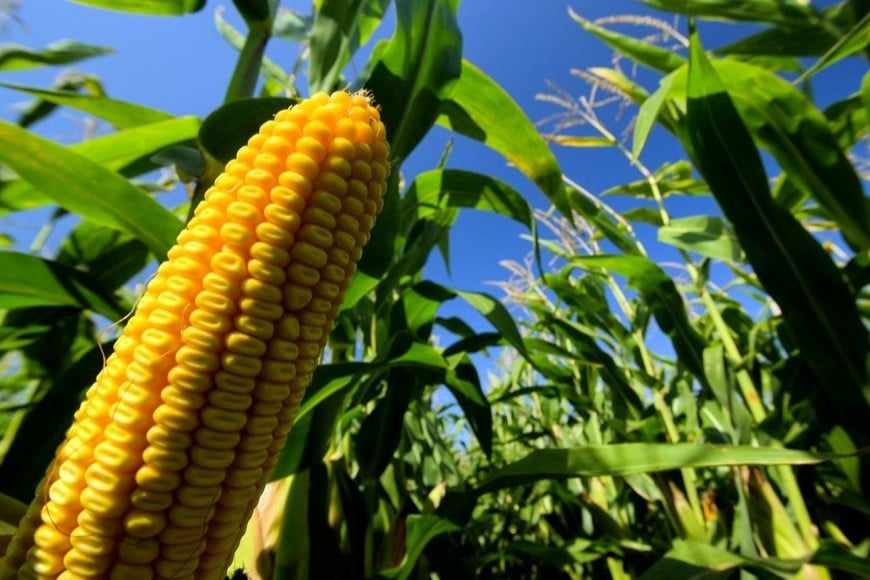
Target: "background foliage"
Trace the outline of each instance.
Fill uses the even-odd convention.
[[[615,17],[594,22],[571,10],[567,17],[619,56],[607,66],[571,71],[589,90],[579,98],[559,87],[540,97],[553,105],[554,116],[540,129],[488,74],[463,58],[456,0],[320,0],[301,13],[270,0],[235,0],[247,30],[238,30],[217,12],[217,30],[239,50],[223,105],[203,119],[180,117],[107,96],[99,79],[81,75],[49,88],[14,85],[13,70],[72,63],[106,50],[70,40],[40,50],[0,46],[3,86],[33,98],[16,123],[0,122],[0,213],[10,215],[48,205],[55,220],[73,213],[78,219],[58,248],[13,246],[0,253],[0,402],[0,486],[4,542],[33,490],[115,334],[101,330],[130,311],[138,290],[127,282],[163,257],[194,203],[243,141],[271,114],[311,91],[367,87],[381,106],[392,144],[394,169],[384,208],[294,430],[235,560],[251,577],[562,577],[671,578],[695,575],[828,578],[870,576],[867,491],[870,406],[867,335],[870,216],[864,191],[870,82],[856,78],[851,92],[823,109],[814,104],[813,80],[824,69],[868,61],[870,3],[858,0],[814,4],[784,0],[642,0],[662,18]],[[423,276],[430,260],[456,261],[449,235],[461,211],[491,211],[528,229],[529,257],[508,261],[502,296],[464,291]],[[518,190],[498,178],[449,164],[449,150],[416,176],[402,172],[403,162],[435,123],[488,146],[534,183],[552,207],[535,209]],[[612,148],[625,156],[626,183],[602,192],[588,192],[557,160],[550,147]],[[75,109],[112,125],[113,132],[67,146],[42,137],[29,127],[61,108]],[[93,6],[175,16],[203,9],[205,1],[85,1]],[[714,21],[750,24],[740,40],[704,51],[703,32]],[[654,131],[679,144],[682,155],[654,168],[646,165],[646,144]],[[395,27],[356,75],[347,67],[353,55],[372,40],[390,9]],[[293,66],[285,69],[264,56],[270,43],[304,46]],[[488,326],[479,329],[443,311],[450,301],[480,313]],[[184,184],[189,200],[168,208],[154,194]],[[653,226],[657,238],[644,240],[636,231]],[[704,212],[685,216],[687,204]]]

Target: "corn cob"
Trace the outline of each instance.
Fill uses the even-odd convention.
[[[81,407],[0,565],[0,578],[105,578],[131,580],[157,578],[222,578],[288,433],[381,205],[389,169],[385,128],[367,94],[317,94],[264,123],[215,181],[150,283]]]

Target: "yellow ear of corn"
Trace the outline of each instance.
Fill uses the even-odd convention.
[[[219,175],[152,281],[80,408],[0,566],[0,578],[221,579],[289,431],[382,202],[389,168],[385,128],[366,94],[335,93],[317,94],[266,122]]]

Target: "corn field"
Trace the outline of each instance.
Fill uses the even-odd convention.
[[[635,0],[636,13],[588,18],[581,3],[565,4],[562,18],[613,58],[540,81],[537,99],[550,115],[533,119],[512,94],[462,52],[475,27],[459,25],[460,0],[233,0],[232,8],[203,0],[75,0],[94,13],[111,10],[168,23],[207,10],[237,58],[213,65],[227,80],[223,102],[201,118],[109,96],[109,79],[67,72],[52,87],[21,84],[16,71],[73,65],[111,52],[82,38],[36,48],[0,42],[0,88],[28,100],[0,126],[0,578],[76,579],[543,578],[870,578],[870,210],[866,195],[870,98],[870,3],[865,0]],[[502,256],[502,277],[484,291],[456,286],[449,274],[475,251],[452,243],[471,211],[523,229],[523,253]],[[474,168],[451,155],[453,140],[469,140],[499,157],[517,181]],[[41,132],[40,123],[64,114],[107,128],[71,142]],[[616,185],[598,189],[583,182],[604,152],[621,163]],[[446,143],[441,154],[419,161],[420,144],[437,133]],[[12,225],[49,215],[32,239],[22,239]],[[0,2],[4,25],[16,22],[19,2]]]

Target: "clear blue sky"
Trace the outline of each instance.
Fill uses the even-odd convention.
[[[0,40],[38,48],[63,37],[114,48],[115,53],[77,63],[74,68],[100,76],[110,96],[179,114],[193,114],[202,118],[220,104],[237,54],[215,30],[213,13],[222,6],[228,19],[239,25],[230,0],[210,0],[200,13],[182,17],[147,17],[94,9],[62,0],[25,1],[17,14],[21,22],[9,21],[0,34]],[[651,14],[635,0],[536,0],[464,0],[459,9],[465,56],[497,80],[520,104],[532,120],[540,120],[558,111],[553,105],[536,101],[535,94],[548,91],[545,81],[551,80],[577,96],[588,91],[582,82],[569,74],[570,69],[610,65],[611,51],[581,30],[568,16],[568,6],[590,19],[615,14]],[[530,247],[520,237],[522,229],[504,218],[481,212],[465,211],[452,232],[453,270],[449,284],[465,290],[487,290],[500,297],[501,291],[485,284],[508,276],[498,263],[504,259],[521,260]],[[613,185],[639,178],[614,151],[563,149],[557,152],[565,173],[595,194]],[[545,207],[545,200],[528,180],[486,148],[459,137],[448,165],[497,176],[514,186],[537,207]],[[402,166],[407,179],[437,164],[448,133],[437,128]],[[35,129],[43,134],[69,143],[82,134],[81,114],[66,110]],[[12,232],[26,247],[45,215],[43,211],[26,220],[0,218],[0,230]],[[2,73],[3,80],[48,88],[62,69],[48,68],[31,71]],[[647,163],[651,168],[683,156],[667,136],[648,149]],[[299,47],[277,40],[271,46],[268,55],[279,63],[293,63]],[[5,119],[15,118],[14,104],[27,100],[25,96],[0,88],[0,115]],[[710,211],[709,201],[686,200],[678,214]],[[709,48],[736,32],[732,29],[712,29],[704,39]],[[860,76],[853,79],[833,79],[831,88],[858,87]],[[310,1],[283,1],[282,6],[306,12]],[[430,265],[429,275],[444,282],[444,270],[438,263]],[[392,14],[378,36],[388,36],[392,30]],[[654,231],[649,227],[643,236],[654,241]],[[356,70],[361,69],[365,58],[356,58]],[[616,111],[612,107],[603,113],[605,120]],[[679,25],[685,33],[685,19]]]

